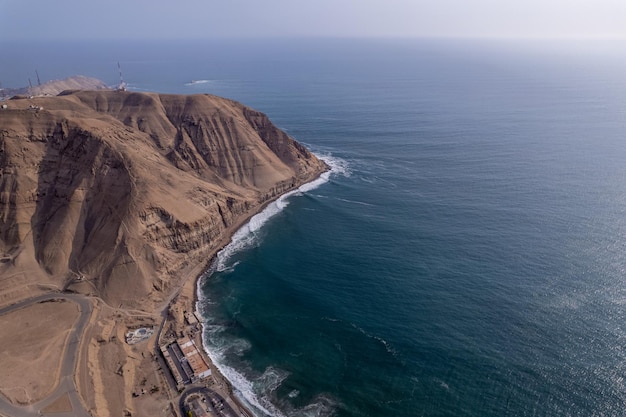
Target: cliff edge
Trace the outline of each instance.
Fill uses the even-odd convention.
[[[58,96],[4,101],[8,108],[0,109],[0,281],[0,306],[32,294],[58,288],[99,296],[112,306],[127,307],[162,303],[179,283],[182,270],[207,259],[225,240],[233,227],[258,210],[263,203],[320,175],[328,167],[304,147],[274,126],[266,116],[237,102],[209,95],[171,95],[102,90],[98,91],[65,91]]]

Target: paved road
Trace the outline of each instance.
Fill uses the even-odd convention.
[[[167,309],[166,309],[161,312],[162,320],[161,318],[161,323],[157,332],[155,343],[155,353],[159,366],[163,372],[163,374],[172,390],[177,391],[177,384],[168,366],[165,361],[160,349],[160,344],[161,334],[166,321]]]
[[[186,408],[184,404],[186,399],[193,394],[202,394],[207,400],[206,404],[212,411],[213,415],[221,417],[240,417],[239,413],[235,412],[225,399],[221,395],[210,389],[205,387],[192,387],[184,391],[179,401],[179,405],[182,416],[186,416]],[[212,399],[220,402],[224,406],[220,409],[215,409],[211,404]]]
[[[32,298],[0,309],[0,315],[15,311],[33,304],[48,300],[61,299],[69,300],[78,304],[81,314],[70,335],[63,360],[61,366],[59,383],[54,391],[46,398],[36,403],[22,407],[13,405],[0,396],[0,413],[13,417],[36,417],[49,415],[56,417],[91,417],[80,401],[74,381],[74,376],[80,343],[80,338],[92,312],[92,306],[89,299],[81,295],[71,294],[51,293]],[[71,413],[54,413],[46,414],[41,411],[67,392],[73,409]]]

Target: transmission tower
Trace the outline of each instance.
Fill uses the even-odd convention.
[[[118,63],[118,67],[120,79],[120,82],[117,88],[117,91],[126,91],[126,84],[123,79],[121,67],[119,61]]]

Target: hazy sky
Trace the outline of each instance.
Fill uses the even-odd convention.
[[[149,0],[0,0],[0,36],[5,39],[108,38],[167,38],[276,37],[325,36],[344,37],[605,37],[626,37],[626,0],[183,0],[171,1]]]

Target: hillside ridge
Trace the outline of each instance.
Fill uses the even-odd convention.
[[[0,111],[0,277],[11,277],[0,282],[0,305],[53,288],[58,288],[97,296],[114,306],[133,306],[139,299],[146,310],[164,301],[178,284],[183,271],[208,261],[211,254],[226,242],[233,228],[260,209],[264,203],[319,176],[328,167],[304,147],[272,124],[266,115],[234,101],[210,95],[175,95],[104,90],[90,91],[74,90],[50,97],[18,98],[6,101],[7,108]]]

